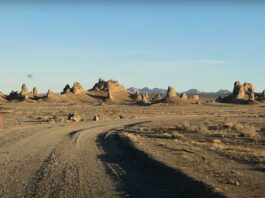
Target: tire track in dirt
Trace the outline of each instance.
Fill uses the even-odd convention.
[[[33,135],[25,140],[20,140],[14,146],[14,151],[8,153],[9,159],[16,159],[15,170],[13,177],[18,179],[18,183],[15,187],[16,191],[11,191],[12,185],[7,180],[9,179],[8,175],[0,180],[0,184],[9,183],[4,189],[4,196],[8,197],[13,196],[36,197],[120,197],[114,186],[112,181],[107,174],[104,167],[98,158],[102,151],[97,146],[96,141],[98,134],[106,131],[114,127],[118,127],[136,121],[113,121],[102,123],[90,123],[89,125],[84,123],[72,123],[63,127],[56,127],[44,129],[41,133]],[[26,147],[19,159],[15,152],[24,146]],[[8,162],[6,167],[11,167]],[[22,184],[22,179],[26,180]],[[23,144],[26,140],[27,145]]]
[[[3,197],[19,197],[23,196],[29,182],[38,169],[49,159],[49,155],[54,151],[56,147],[64,138],[67,139],[66,134],[70,131],[74,129],[76,130],[84,126],[72,125],[67,125],[63,126],[59,125],[46,125],[36,129],[36,127],[27,127],[27,130],[34,131],[31,135],[24,137],[17,138],[16,141],[11,144],[7,142],[1,148],[0,159],[0,163],[1,167],[0,172],[1,177],[0,180],[0,195]],[[5,129],[5,134],[11,136],[19,136],[14,129],[11,130]],[[18,132],[25,128],[17,128]]]

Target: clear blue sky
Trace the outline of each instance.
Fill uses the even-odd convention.
[[[62,90],[65,84],[80,81],[86,89],[91,87],[99,77],[106,79],[116,79],[127,87],[158,87],[165,88],[169,85],[174,86],[178,92],[193,88],[208,91],[214,91],[222,88],[231,90],[235,80],[253,82],[259,91],[265,89],[265,4],[260,3],[246,4],[235,3],[219,4],[210,4],[206,2],[202,4],[164,3],[110,3],[106,4],[86,3],[80,3],[73,4],[67,3],[25,4],[0,4],[0,67],[1,91],[8,93],[12,90],[19,90],[22,83],[26,82],[29,88],[38,87],[41,92],[45,92],[50,88],[56,91]],[[32,79],[26,78],[28,73],[33,75]]]

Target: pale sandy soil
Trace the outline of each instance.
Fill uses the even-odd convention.
[[[264,197],[265,191],[265,106],[234,105],[222,104],[211,104],[176,106],[172,105],[135,106],[129,105],[92,105],[68,103],[26,103],[21,102],[0,104],[0,115],[3,120],[4,128],[0,129],[0,197],[223,197]],[[67,122],[67,115],[72,112],[81,114],[85,120],[81,122]],[[96,114],[100,117],[98,122],[91,121]]]

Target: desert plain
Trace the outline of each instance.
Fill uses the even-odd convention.
[[[36,90],[31,92],[23,85],[21,92],[13,92],[9,95],[2,95],[0,106],[0,113],[2,125],[0,132],[0,197],[265,197],[265,104],[260,98],[247,84],[244,94],[236,81],[232,95],[223,98],[208,100],[198,96],[188,96],[177,94],[173,88],[169,88],[166,96],[156,96],[151,100],[147,94],[129,93],[115,81],[108,81],[99,80],[91,90],[84,91],[80,84],[76,83],[72,87],[66,86],[62,93],[57,94],[49,90],[46,96],[39,94]]]

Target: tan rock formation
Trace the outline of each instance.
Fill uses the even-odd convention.
[[[242,85],[241,85],[240,81],[235,81],[234,85],[233,94],[237,95],[238,94],[240,89]]]
[[[233,103],[248,104],[249,101],[260,101],[264,100],[265,92],[261,94],[260,93],[256,94],[255,91],[255,89],[252,83],[244,83],[242,86],[239,81],[234,82],[234,86],[233,93],[223,98],[220,98],[220,97],[215,101],[226,103]]]
[[[54,96],[56,94],[52,91],[51,90],[50,88],[47,93],[47,96],[48,98]]]
[[[149,98],[149,94],[147,93],[142,93],[142,101],[143,103],[147,103],[150,102]]]
[[[239,89],[238,93],[236,95],[236,99],[245,99],[246,98],[245,87],[243,86],[242,85]]]
[[[24,83],[21,88],[21,90],[20,94],[23,99],[28,99],[29,97],[29,92],[27,87]]]
[[[253,84],[249,83],[245,83],[243,84],[245,92],[251,92],[249,93],[254,92],[255,92],[255,90]]]
[[[103,79],[99,78],[98,82],[93,86],[92,90],[101,91],[107,91],[108,89],[108,81],[104,81]]]
[[[192,95],[192,100],[195,101],[199,101],[200,99],[199,95]]]
[[[85,91],[85,90],[81,85],[79,82],[75,82],[73,85],[72,90],[71,90],[74,94],[78,95],[76,94],[84,93]]]
[[[160,94],[158,93],[152,98],[152,102],[157,102],[161,100],[162,99]]]
[[[178,105],[187,104],[187,101],[181,99],[177,94],[174,88],[169,86],[167,92],[166,96],[160,101],[163,103],[174,104]]]
[[[116,81],[112,80],[108,80],[110,81],[107,81],[107,96],[111,101],[116,102],[128,102],[132,100],[132,97],[130,93],[121,85]],[[104,88],[105,90],[105,87]]]
[[[255,101],[255,93],[253,92],[251,92],[249,98],[250,101]]]
[[[133,97],[136,101],[137,102],[142,102],[142,96],[140,92],[138,91],[137,90]]]
[[[68,84],[64,87],[63,92],[63,94],[67,94],[71,92],[71,88],[69,84]]]
[[[33,97],[37,97],[35,98],[39,97],[39,93],[36,87],[34,87],[33,90]]]
[[[186,93],[182,93],[180,96],[181,99],[186,100],[188,99],[188,97]]]
[[[169,86],[167,92],[167,96],[165,97],[170,98],[178,97],[177,96],[175,89],[173,87]]]

